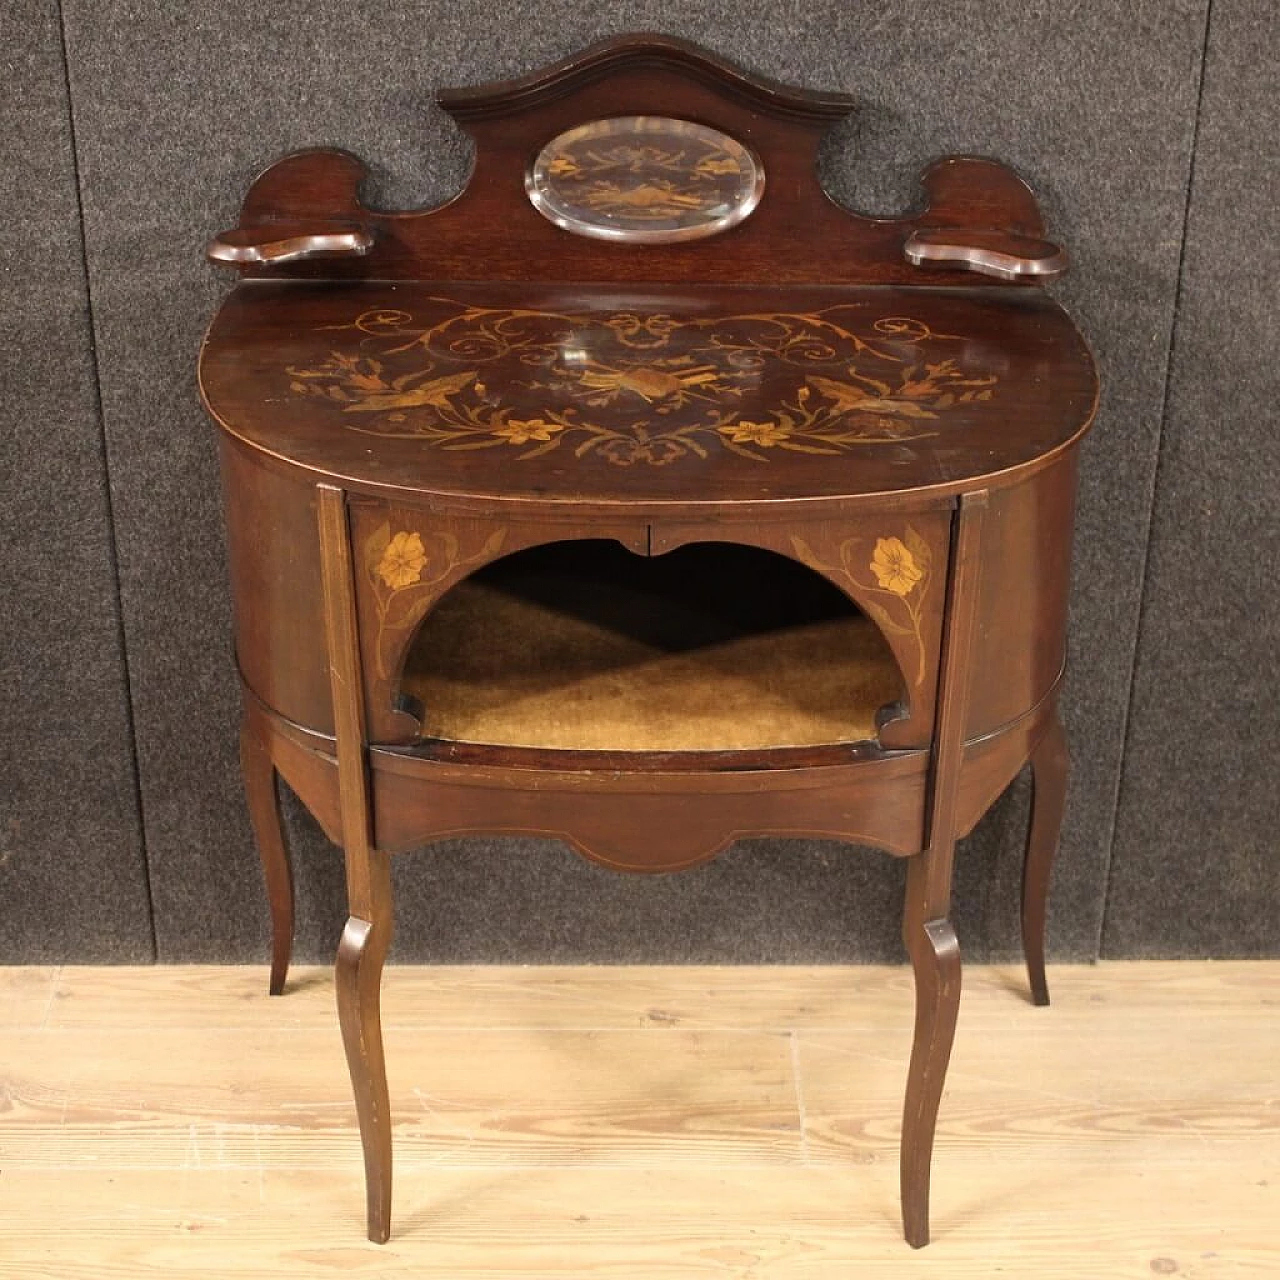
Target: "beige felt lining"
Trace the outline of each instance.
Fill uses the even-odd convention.
[[[717,613],[714,582],[691,573],[684,594],[660,600],[644,584],[625,580],[616,572],[569,584],[542,576],[480,574],[455,586],[428,615],[410,653],[401,687],[422,704],[426,737],[507,745],[590,750],[725,750],[826,744],[874,739],[876,710],[903,696],[899,670],[876,626],[843,602],[835,616],[792,592],[773,590],[767,565],[750,575],[758,593],[768,587],[779,605],[746,618]]]

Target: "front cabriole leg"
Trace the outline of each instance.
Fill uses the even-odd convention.
[[[380,980],[393,929],[389,855],[374,846],[367,755],[366,725],[358,643],[352,555],[345,492],[333,486],[317,485],[317,516],[324,581],[326,636],[330,668],[349,917],[339,946],[336,964],[337,1003],[361,1133],[366,1175],[368,1237],[376,1243],[385,1243],[390,1233],[392,1152],[390,1110],[380,1018]]]
[[[961,960],[956,936],[949,919],[957,821],[957,807],[972,666],[976,660],[975,619],[987,492],[961,495],[952,533],[933,748],[925,849],[909,860],[902,932],[913,969],[916,994],[916,1019],[905,1100],[901,1153],[901,1197],[905,1240],[917,1249],[930,1242],[929,1207],[931,1161],[937,1116],[955,1032],[961,987]]]
[[[342,935],[336,959],[336,983],[338,1011],[357,1112],[365,1165],[368,1238],[377,1243],[386,1243],[390,1234],[392,1171],[392,1137],[390,1107],[380,1015],[380,982],[393,928],[388,854],[371,850],[368,860],[374,901],[373,920],[350,915]]]
[[[904,914],[903,937],[913,967],[916,999],[915,1026],[904,1108],[901,1156],[901,1199],[905,1239],[914,1249],[929,1243],[929,1195],[932,1152],[938,1112],[957,1021],[961,988],[961,959],[956,935],[949,918],[924,919],[922,883],[929,878],[929,859],[939,856],[930,850],[913,858],[909,866],[907,907]]]

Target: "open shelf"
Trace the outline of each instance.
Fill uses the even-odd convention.
[[[813,746],[874,740],[878,711],[904,697],[900,672],[879,631],[842,593],[811,570],[774,553],[725,543],[699,543],[651,559],[637,556],[612,541],[551,543],[500,559],[451,588],[423,621],[407,657],[400,690],[420,704],[424,739],[585,751],[724,751]]]

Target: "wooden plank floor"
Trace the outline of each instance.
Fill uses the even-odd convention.
[[[1188,1278],[1280,1277],[1280,963],[1110,964],[1050,970],[1055,1007],[1031,1009],[1015,968],[970,969],[934,1159],[934,1245],[916,1254],[899,1239],[896,1147],[911,1020],[910,973],[898,968],[390,968],[384,1001],[398,1155],[393,1241],[382,1248],[364,1242],[360,1151],[326,969],[298,970],[283,999],[268,999],[264,970],[239,968],[0,969],[0,1276],[5,1280],[356,1276],[515,1279],[582,1275],[643,1280],[834,1280],[838,1277]]]

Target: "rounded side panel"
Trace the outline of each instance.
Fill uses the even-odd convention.
[[[324,628],[323,593],[313,485],[261,460],[255,452],[224,433],[220,442],[237,656],[240,670],[250,690],[269,708],[290,721],[320,733],[333,734],[333,717]]]
[[[977,610],[976,656],[965,735],[968,740],[992,733],[1029,712],[1052,690],[1064,664],[1077,472],[1078,451],[1075,447],[1019,485],[992,493],[986,522]]]

